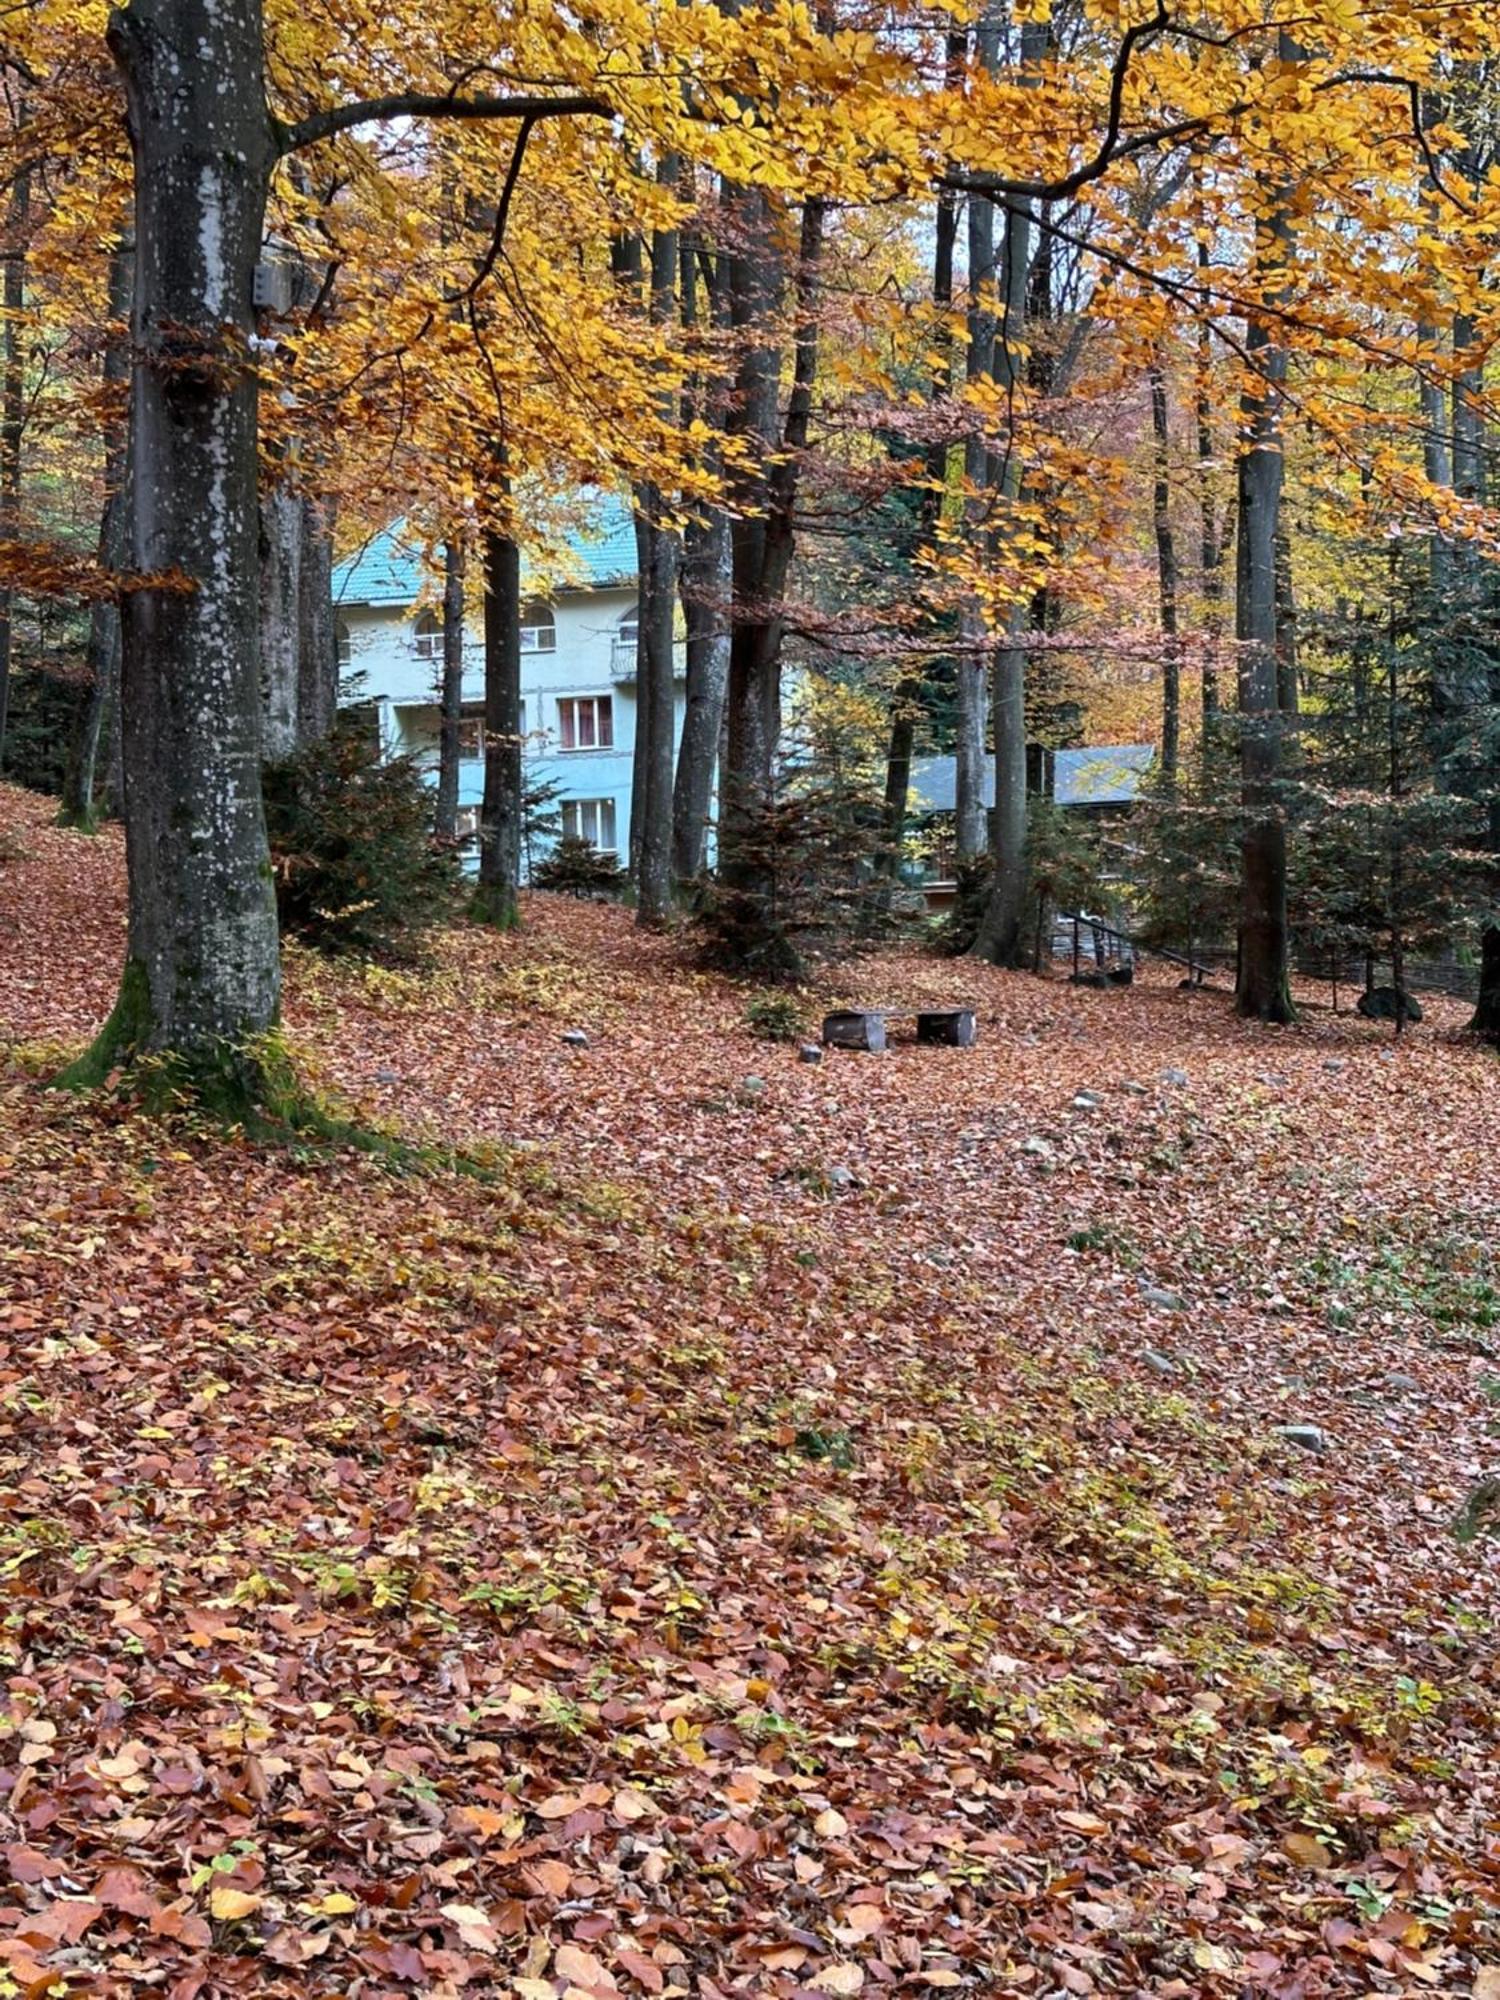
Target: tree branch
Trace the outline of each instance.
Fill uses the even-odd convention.
[[[613,109],[604,100],[582,94],[562,96],[461,96],[410,92],[350,103],[314,113],[292,125],[279,127],[278,150],[283,156],[362,124],[404,117],[447,118],[470,120],[521,119],[530,123],[549,116],[586,115],[613,117]]]

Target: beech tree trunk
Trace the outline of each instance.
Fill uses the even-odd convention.
[[[955,740],[955,850],[958,863],[972,862],[985,851],[984,765],[990,658],[984,612],[976,598],[968,597],[959,608],[959,644],[955,672],[956,717]],[[995,316],[992,294],[995,276],[995,210],[990,198],[971,193],[967,210],[968,287],[966,381],[973,383],[988,379],[994,370]],[[964,459],[969,537],[976,542],[985,532],[986,488],[990,466],[988,443],[978,427],[965,441]],[[979,62],[992,68],[997,38],[992,27],[982,26],[977,32]]]
[[[25,408],[24,385],[24,355],[21,326],[26,270],[26,230],[29,216],[31,171],[22,167],[12,183],[9,205],[9,244],[5,252],[0,321],[0,540],[13,539],[19,535],[22,445]],[[0,767],[4,758],[13,649],[15,592],[7,587],[0,590]]]
[[[636,864],[637,922],[650,928],[665,924],[671,912],[675,725],[675,684],[673,646],[678,587],[679,541],[667,522],[667,497],[653,483],[642,488],[638,514],[643,527],[638,628],[637,715],[638,754],[632,811],[639,816],[639,839],[632,838]],[[676,229],[657,229],[652,236],[649,275],[649,309],[652,322],[665,327],[677,318],[678,235]],[[675,190],[679,171],[676,156],[668,153],[658,165],[657,184]],[[670,423],[678,416],[675,397],[668,388],[657,398],[663,417]]]
[[[1157,556],[1160,624],[1163,642],[1162,669],[1162,733],[1160,765],[1163,782],[1170,789],[1176,786],[1179,761],[1181,705],[1181,666],[1179,645],[1177,557],[1171,513],[1170,434],[1167,388],[1163,367],[1159,361],[1148,371],[1154,442],[1153,522]]]
[[[298,746],[298,712],[303,514],[300,496],[280,482],[261,496],[259,511],[260,598],[260,661],[262,705],[262,753],[268,762],[292,756]]]
[[[274,143],[264,95],[262,18],[258,0],[134,0],[111,17],[109,41],[124,80],[134,165],[136,267],[132,322],[131,567],[172,580],[126,594],[121,615],[124,808],[130,892],[127,958],[118,1003],[105,1030],[71,1077],[87,1082],[134,1049],[170,1052],[223,1104],[259,1095],[265,1066],[246,1045],[276,1024],[281,993],[277,922],[261,797],[256,374],[247,361],[254,324],[252,297]]]
[[[1285,824],[1278,795],[1283,740],[1277,575],[1283,468],[1279,409],[1287,359],[1263,320],[1251,315],[1246,342],[1254,370],[1241,399],[1242,435],[1237,467],[1236,637],[1239,642],[1238,691],[1242,798],[1247,817],[1241,840],[1241,907],[1236,1005],[1242,1016],[1283,1023],[1295,1018],[1290,997]],[[1285,219],[1278,213],[1261,230],[1260,264],[1263,283],[1270,258],[1285,255]]]
[[[1213,423],[1210,328],[1206,316],[1199,320],[1195,399],[1199,533],[1200,586],[1202,595],[1204,648],[1201,685],[1202,761],[1206,765],[1211,755],[1220,710],[1219,687],[1219,658],[1224,619],[1224,532],[1214,494],[1215,441]],[[1200,273],[1210,268],[1210,245],[1200,240],[1196,256]]]
[[[685,531],[680,591],[686,628],[686,700],[673,795],[673,874],[679,886],[692,881],[703,871],[717,755],[728,680],[730,645],[729,605],[732,587],[732,551],[729,519],[723,508],[710,508],[701,523],[690,523]]]
[[[91,608],[87,648],[88,692],[71,745],[59,816],[62,823],[89,830],[95,826],[98,754],[105,729],[119,730],[120,616],[118,602],[111,597],[98,600]],[[101,519],[98,551],[101,567],[112,574],[122,571],[128,558],[128,421],[123,406],[117,410],[111,400],[104,428],[104,479],[106,496]],[[114,245],[110,258],[107,300],[112,329],[104,350],[102,372],[107,398],[122,397],[131,372],[127,329],[133,278],[133,245],[127,237]]]
[[[439,767],[433,829],[439,839],[454,841],[457,831],[463,666],[464,554],[461,542],[450,540],[444,546],[443,644],[440,707]]]
[[[298,684],[298,741],[302,746],[322,739],[332,728],[337,712],[339,671],[336,616],[333,599],[334,512],[330,501],[303,496],[300,573]]]
[[[483,803],[481,812],[479,882],[470,909],[475,919],[505,930],[518,925],[522,819],[521,667],[520,632],[521,597],[519,545],[512,539],[486,528],[482,541],[484,573],[485,759]]]

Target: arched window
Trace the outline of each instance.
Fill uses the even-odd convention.
[[[635,647],[638,641],[639,625],[639,607],[635,606],[629,609],[622,617],[618,626],[616,642],[618,647]]]
[[[342,669],[350,666],[352,655],[352,641],[350,629],[344,620],[338,619],[335,623],[336,655],[338,668]]]
[[[441,619],[432,611],[421,613],[415,625],[415,650],[418,658],[433,661],[441,659],[443,650],[443,627]]]
[[[555,616],[552,606],[543,600],[533,600],[522,608],[520,627],[520,648],[523,653],[551,653],[556,651],[556,633]]]

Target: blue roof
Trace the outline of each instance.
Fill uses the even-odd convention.
[[[636,582],[637,564],[633,511],[628,500],[620,494],[596,489],[582,496],[582,506],[574,511],[580,523],[556,540],[557,561],[539,565],[530,555],[523,555],[523,572],[543,570],[552,586],[560,591],[632,586]],[[423,543],[407,535],[405,522],[398,522],[370,538],[334,568],[333,595],[338,604],[377,607],[408,606],[416,601],[433,580],[424,560]]]
[[[1156,753],[1151,744],[1129,744],[1055,750],[1054,754],[1054,799],[1058,805],[1089,806],[1130,803],[1138,796]],[[910,788],[917,811],[944,812],[954,810],[956,795],[956,759],[949,756],[916,760],[912,767]],[[983,770],[984,806],[993,807],[995,776],[993,758],[985,758]]]

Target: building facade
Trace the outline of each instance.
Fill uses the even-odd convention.
[[[636,721],[637,578],[634,526],[627,502],[603,494],[591,501],[584,524],[569,540],[556,581],[527,598],[522,615],[521,694],[526,784],[558,786],[551,812],[560,816],[562,834],[580,837],[623,863],[628,850]],[[441,586],[399,525],[374,537],[336,568],[334,585],[341,672],[347,699],[373,704],[384,754],[411,756],[436,783],[443,646]],[[459,793],[461,833],[473,835],[482,798],[483,631],[481,613],[471,609],[465,624]],[[676,730],[680,735],[684,687],[678,678]]]

